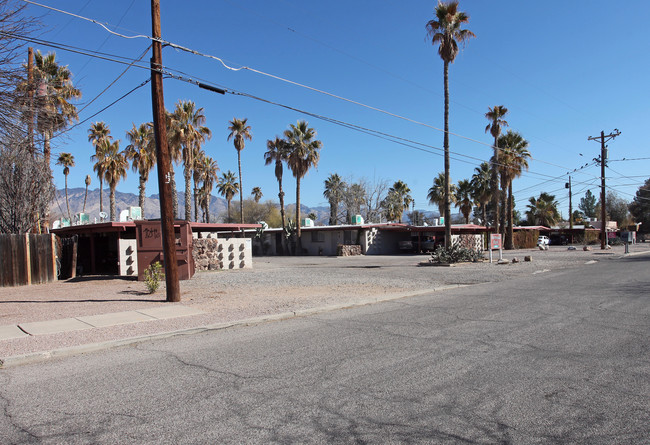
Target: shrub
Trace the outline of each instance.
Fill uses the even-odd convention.
[[[164,277],[164,273],[162,271],[162,266],[160,262],[155,262],[145,269],[144,274],[144,280],[147,288],[150,294],[154,293],[159,289],[161,279]]]
[[[477,262],[484,259],[482,252],[480,250],[466,247],[463,247],[459,242],[455,243],[447,250],[444,246],[440,246],[432,253],[430,261],[437,263],[447,263],[470,262]]]
[[[513,233],[513,247],[516,249],[521,249],[534,248],[536,247],[539,234],[538,230],[527,230],[519,230]]]

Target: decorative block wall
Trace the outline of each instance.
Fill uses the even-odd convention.
[[[240,269],[243,268],[252,268],[252,246],[251,239],[247,238],[226,238],[222,239],[212,238],[195,238],[193,241],[193,254],[196,270]]]

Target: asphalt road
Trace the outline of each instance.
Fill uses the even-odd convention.
[[[502,283],[473,286],[354,309],[333,312],[291,320],[185,336],[102,352],[0,371],[0,443],[503,443],[650,444],[650,255],[617,260],[603,261],[576,269],[540,273]]]

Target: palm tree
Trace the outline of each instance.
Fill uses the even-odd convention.
[[[329,225],[336,225],[338,221],[338,208],[339,204],[343,198],[347,185],[338,174],[334,173],[329,176],[324,182],[325,188],[323,195],[329,201],[330,209],[330,214]]]
[[[403,212],[403,201],[401,196],[396,191],[391,188],[388,192],[386,198],[382,201],[381,206],[386,212],[386,217],[387,221],[394,221],[400,219]]]
[[[510,130],[499,138],[499,146],[504,147],[502,162],[501,161],[503,175],[506,181],[507,191],[507,207],[506,211],[507,217],[507,230],[505,240],[505,248],[510,250],[514,248],[513,241],[513,203],[512,184],[513,180],[520,176],[524,170],[528,170],[528,160],[531,156],[528,147],[528,142],[518,133]]]
[[[218,179],[217,175],[219,170],[217,162],[208,156],[203,155],[198,162],[195,169],[195,179],[197,171],[199,173],[199,177],[202,184],[198,192],[199,204],[203,212],[203,221],[209,224],[210,220],[209,208],[211,197],[211,193],[215,183]]]
[[[150,171],[152,170],[156,163],[156,150],[152,135],[153,129],[152,125],[148,123],[142,124],[137,128],[133,122],[133,128],[125,134],[130,143],[124,151],[125,158],[131,161],[131,166],[133,171],[139,173],[139,206],[144,217],[144,206],[146,195],[145,191]]]
[[[226,198],[227,202],[228,218],[228,222],[232,222],[231,219],[231,201],[234,196],[239,190],[239,185],[236,177],[234,173],[229,170],[225,173],[223,173],[217,185],[217,189],[220,194]]]
[[[301,235],[300,212],[300,181],[308,172],[311,167],[316,167],[318,163],[322,146],[322,141],[315,139],[317,133],[315,129],[309,127],[307,121],[297,121],[297,125],[291,124],[289,129],[285,130],[284,134],[288,144],[288,156],[287,160],[288,166],[296,180],[296,212],[297,242],[298,252],[302,252]]]
[[[103,212],[103,190],[104,168],[104,159],[106,155],[106,151],[110,145],[112,139],[108,125],[104,122],[94,122],[88,131],[88,140],[95,149],[95,153],[90,159],[95,162],[93,170],[98,174],[100,194],[100,212]]]
[[[85,191],[83,208],[82,213],[85,213],[86,202],[87,198],[88,189],[91,183],[91,177],[90,175],[86,175],[85,180]]]
[[[59,65],[54,52],[49,53],[44,56],[41,52],[37,50],[35,57],[34,75],[36,88],[35,95],[35,102],[37,117],[37,129],[43,136],[43,153],[45,162],[49,169],[50,161],[50,142],[55,132],[65,128],[78,118],[76,106],[70,103],[70,100],[81,98],[81,92],[72,85],[72,75],[68,67]]]
[[[395,214],[400,224],[402,221],[402,215],[405,208],[407,209],[413,200],[410,194],[411,191],[407,184],[400,180],[398,180],[389,190],[389,194],[394,193],[397,198],[395,202],[396,206],[394,209]]]
[[[128,163],[123,153],[119,151],[119,145],[120,141],[118,140],[111,143],[106,141],[109,145],[104,162],[104,174],[106,182],[109,184],[110,192],[110,221],[116,221],[116,202],[115,198],[116,186],[121,179],[125,179],[127,175]]]
[[[427,198],[430,204],[438,206],[440,216],[444,216],[443,212],[444,212],[446,200],[445,187],[445,175],[442,171],[436,178],[434,178],[432,187],[430,187],[428,191]],[[449,187],[451,192],[450,199],[452,203],[455,198],[455,185],[450,181]],[[446,225],[446,219],[445,222]]]
[[[198,216],[199,208],[203,209],[203,205],[201,200],[199,183],[202,183],[205,174],[204,170],[206,155],[205,150],[199,149],[195,151],[194,156],[193,183],[194,214],[194,220],[198,222]],[[203,218],[205,221],[205,214]]]
[[[196,153],[201,147],[211,136],[211,131],[204,124],[206,119],[202,108],[197,109],[193,101],[184,101],[180,100],[177,104],[172,116],[172,127],[175,139],[176,145],[181,148],[181,154],[184,166],[185,194],[185,220],[190,221],[192,212],[191,211],[192,206],[191,201],[191,183],[194,166],[194,158]]]
[[[68,196],[68,176],[70,171],[70,167],[75,167],[74,156],[70,153],[61,153],[55,165],[60,165],[64,167],[63,171],[65,178],[65,193],[67,210],[68,214],[68,217],[71,221],[71,215]]]
[[[243,195],[241,165],[241,152],[245,146],[245,140],[252,140],[251,127],[247,123],[247,118],[241,119],[233,118],[228,129],[230,133],[227,139],[228,140],[232,139],[238,155],[239,181],[240,205],[241,220],[239,221],[243,224],[244,220],[243,203]]]
[[[255,202],[258,203],[263,196],[263,195],[262,191],[260,187],[254,187],[251,192],[251,194],[253,197]]]
[[[273,163],[275,166],[275,174],[279,187],[279,191],[278,195],[280,203],[280,208],[283,232],[281,232],[286,234],[285,227],[284,193],[282,188],[283,166],[283,162],[287,162],[288,152],[288,143],[276,136],[274,140],[267,140],[267,150],[264,155],[265,165],[269,165]]]
[[[469,218],[474,204],[473,193],[473,189],[470,180],[465,179],[460,181],[457,186],[455,195],[456,207],[458,207],[463,215],[465,219],[465,223],[469,225]]]
[[[443,144],[444,150],[444,191],[445,247],[449,248],[451,244],[451,226],[450,213],[451,199],[449,145],[449,64],[453,63],[459,51],[458,43],[464,43],[472,37],[476,37],[474,33],[466,29],[461,29],[462,25],[468,23],[470,17],[465,13],[458,10],[458,1],[452,1],[448,3],[439,2],[435,9],[435,18],[426,23],[426,28],[433,45],[438,45],[438,53],[443,61],[444,69],[444,140]]]
[[[490,200],[491,196],[491,170],[488,162],[482,162],[479,167],[475,167],[475,172],[472,177],[471,182],[473,191],[472,195],[474,200],[481,209],[482,214],[481,217],[482,218],[481,222],[483,225],[487,225],[487,212],[486,210],[487,204]]]
[[[500,135],[502,127],[508,126],[508,123],[503,118],[507,114],[508,110],[504,105],[498,106],[488,107],[488,111],[484,116],[491,122],[486,126],[485,131],[489,131],[494,138],[492,165],[492,199],[494,215],[494,225],[495,233],[499,233],[499,189],[498,178],[499,156],[499,148],[498,139]]]
[[[557,209],[558,204],[555,200],[555,196],[544,192],[542,192],[538,198],[531,197],[527,206],[528,209],[526,213],[528,222],[535,225],[540,225],[550,227],[558,221],[560,217],[559,211]]]

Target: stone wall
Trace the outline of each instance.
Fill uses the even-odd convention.
[[[339,244],[337,247],[337,256],[352,256],[361,255],[362,253],[361,245],[345,245]]]
[[[229,269],[252,268],[252,257],[251,240],[247,238],[227,238],[223,239],[211,238],[195,238],[193,241],[193,256],[196,270],[210,270]]]

